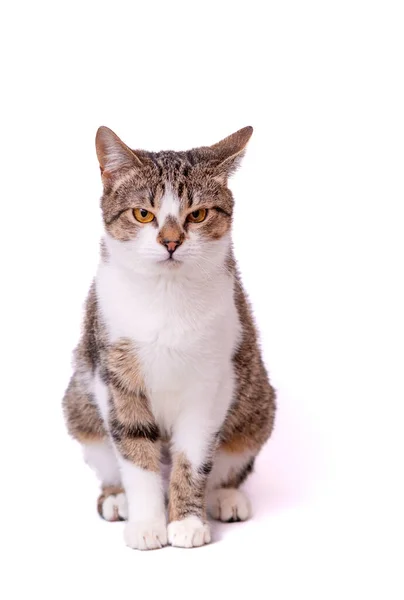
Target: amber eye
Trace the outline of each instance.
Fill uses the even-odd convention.
[[[137,208],[133,210],[134,218],[135,216],[136,220],[142,223],[148,223],[154,220],[155,217],[154,214],[147,210],[142,208]]]
[[[191,213],[187,216],[187,221],[194,223],[199,223],[205,220],[205,219],[207,215],[207,209],[201,208],[203,209],[196,210]]]

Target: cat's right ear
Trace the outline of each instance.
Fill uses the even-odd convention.
[[[112,177],[123,169],[127,169],[133,167],[141,167],[142,163],[136,154],[127,146],[120,139],[112,130],[102,125],[98,130],[96,136],[96,150],[102,177],[107,178]]]

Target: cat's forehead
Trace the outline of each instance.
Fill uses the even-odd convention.
[[[151,190],[156,208],[162,208],[162,203],[173,212],[184,210],[196,204],[208,194],[211,197],[215,196],[219,186],[213,179],[205,165],[199,163],[194,150],[184,152],[167,151],[153,152],[144,152],[143,157],[147,159],[149,169],[144,172],[145,179],[141,182]]]
[[[187,178],[195,173],[195,169],[194,168],[197,162],[197,159],[193,151],[186,152],[164,151],[158,152],[146,152],[144,153],[149,161],[153,164],[160,179],[174,186],[180,181]],[[201,172],[200,167],[197,171]]]

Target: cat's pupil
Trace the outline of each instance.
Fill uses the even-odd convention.
[[[147,216],[148,212],[147,210],[143,209],[141,209],[141,215],[144,219]]]
[[[195,212],[194,210],[192,214],[194,218],[197,218],[199,216],[199,212],[201,211],[197,210]]]

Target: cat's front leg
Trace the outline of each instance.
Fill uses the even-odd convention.
[[[210,531],[206,516],[206,489],[207,479],[212,467],[212,458],[215,450],[218,426],[207,411],[199,410],[197,406],[195,411],[191,409],[183,414],[173,430],[172,443],[173,464],[170,481],[169,492],[169,512],[168,541],[172,546],[187,547],[200,546],[210,542],[211,538]]]
[[[204,545],[211,541],[210,529],[206,519],[205,497],[206,493],[206,476],[202,469],[194,466],[185,453],[175,453],[173,459],[173,468],[170,485],[168,539],[169,543],[174,546],[189,548]]]
[[[159,430],[150,409],[146,392],[139,371],[136,367],[136,357],[125,342],[114,346],[109,356],[107,377],[112,398],[109,417],[109,429],[117,451],[117,455],[128,504],[128,520],[125,527],[125,540],[128,546],[142,550],[160,548],[167,544],[167,529],[163,485],[160,469],[160,452],[161,446]]]

